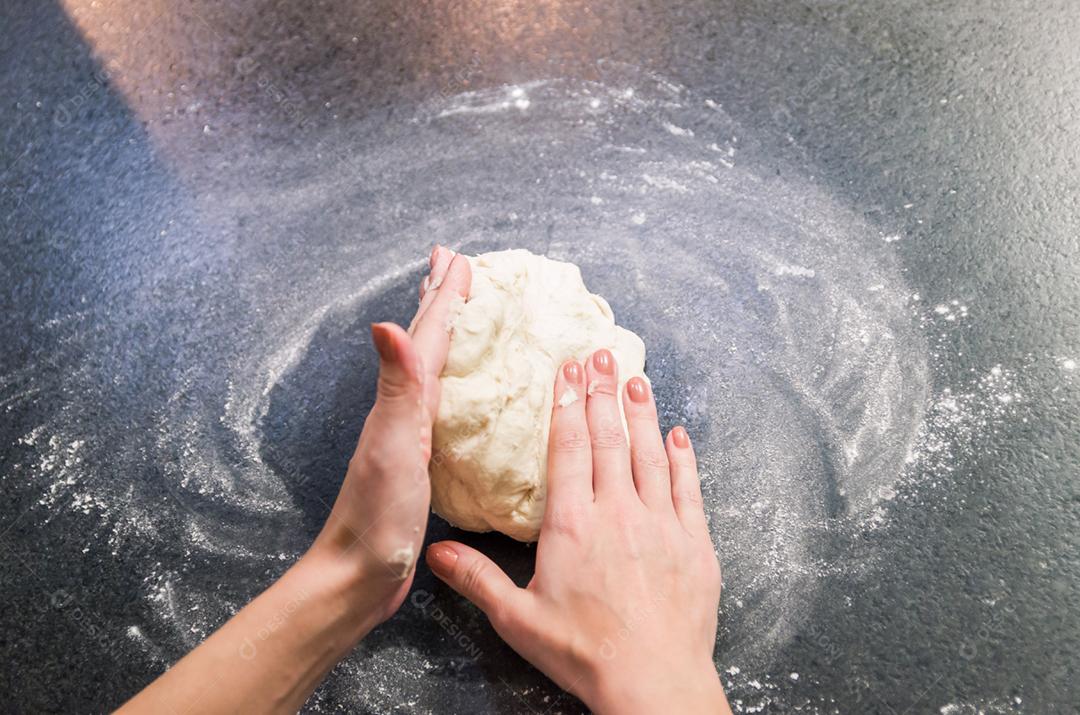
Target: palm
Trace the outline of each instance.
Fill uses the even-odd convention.
[[[423,539],[430,502],[430,485],[427,468],[431,447],[431,429],[439,398],[439,377],[445,362],[449,344],[448,320],[454,299],[467,297],[470,284],[469,264],[464,258],[456,259],[452,251],[437,247],[432,256],[432,278],[424,281],[419,309],[408,331],[388,322],[372,325],[373,340],[381,358],[376,402],[366,421],[340,493],[327,526],[346,548],[362,550],[364,557],[369,557],[377,576],[381,570],[393,584],[409,580]]]

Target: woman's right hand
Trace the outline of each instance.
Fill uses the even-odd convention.
[[[694,453],[685,430],[678,426],[662,440],[652,393],[644,379],[633,377],[619,396],[617,366],[611,352],[601,349],[583,365],[571,360],[557,374],[549,441],[547,505],[538,545],[535,574],[527,588],[518,588],[498,566],[478,551],[455,541],[436,542],[426,556],[434,573],[486,612],[498,634],[518,653],[597,712],[730,712],[712,658],[721,585],[720,570],[704,515]],[[618,405],[623,400],[630,438],[627,444]],[[560,402],[567,389],[582,399]]]

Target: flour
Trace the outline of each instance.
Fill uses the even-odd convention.
[[[437,116],[441,118],[452,117],[456,115],[480,115],[501,113],[513,109],[523,112],[529,108],[531,104],[527,91],[532,87],[542,86],[538,81],[517,86],[502,88],[493,92],[489,91],[464,93],[452,99],[450,106],[440,110]]]
[[[863,530],[888,530],[893,508],[951,478],[994,431],[1025,417],[1027,371],[1051,369],[1065,391],[1076,385],[1076,354],[1008,361],[999,356],[968,377],[941,377],[957,356],[942,336],[963,328],[982,307],[957,295],[912,296],[893,251],[909,242],[893,227],[874,227],[793,170],[779,173],[751,134],[714,102],[648,75],[616,76],[603,83],[551,81],[472,92],[327,134],[315,151],[260,155],[241,150],[225,158],[269,179],[218,186],[200,196],[194,215],[215,229],[200,251],[221,244],[221,230],[249,253],[244,274],[208,279],[199,251],[176,264],[119,267],[145,282],[206,281],[207,300],[179,335],[160,336],[162,355],[192,345],[155,373],[146,413],[104,430],[100,421],[124,392],[124,366],[80,358],[77,371],[59,377],[0,374],[0,405],[8,413],[44,396],[61,395],[65,406],[26,428],[1,476],[6,489],[28,493],[23,529],[77,519],[89,559],[121,558],[136,575],[150,619],[112,624],[138,658],[172,663],[255,595],[309,546],[336,493],[375,383],[375,360],[366,328],[376,320],[408,321],[433,242],[475,253],[515,246],[580,264],[590,290],[606,297],[625,325],[645,338],[662,427],[686,424],[698,452],[707,517],[725,572],[719,655],[738,710],[789,709],[794,678],[762,676],[800,630],[826,579],[883,568],[873,553],[855,556],[825,548]],[[432,621],[414,610],[397,615],[381,636],[338,667],[310,705],[319,710],[325,691],[338,709],[431,712],[442,704],[414,688],[415,680],[439,676],[478,679],[487,707],[544,710],[559,693],[533,673],[506,687],[453,644],[395,629],[402,619],[418,632]],[[131,316],[114,309],[108,320],[128,326],[130,361],[140,362],[139,341],[172,318],[134,295]],[[86,351],[89,316],[74,316],[39,326],[66,355]],[[470,638],[494,638],[476,613],[448,599],[442,604]],[[489,640],[480,658],[489,663],[506,651]],[[220,312],[230,303],[242,306],[244,320]],[[813,683],[804,668],[798,687]]]
[[[388,565],[396,574],[399,579],[406,579],[412,570],[416,556],[413,545],[409,544],[394,551],[387,560]]]
[[[449,304],[449,308],[446,321],[446,329],[448,333],[452,333],[455,325],[457,322],[465,305],[465,300],[459,295],[454,295]]]

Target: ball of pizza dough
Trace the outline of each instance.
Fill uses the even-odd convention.
[[[613,313],[604,299],[587,291],[577,265],[553,260],[522,250],[508,250],[469,257],[472,274],[471,293],[452,320],[449,353],[441,379],[441,399],[433,431],[433,447],[430,465],[433,510],[453,525],[472,531],[499,531],[521,541],[537,540],[545,507],[548,434],[553,401],[565,406],[587,396],[570,390],[559,396],[552,395],[557,367],[572,358],[582,361],[597,349],[608,348],[618,362],[620,394],[627,378],[644,375],[645,347],[639,336],[615,324]]]

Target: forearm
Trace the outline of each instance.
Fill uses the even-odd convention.
[[[378,622],[379,605],[364,593],[364,576],[352,561],[313,548],[270,588],[255,599],[203,643],[122,708],[122,712],[232,712],[241,711],[274,712],[296,712],[325,675]]]

